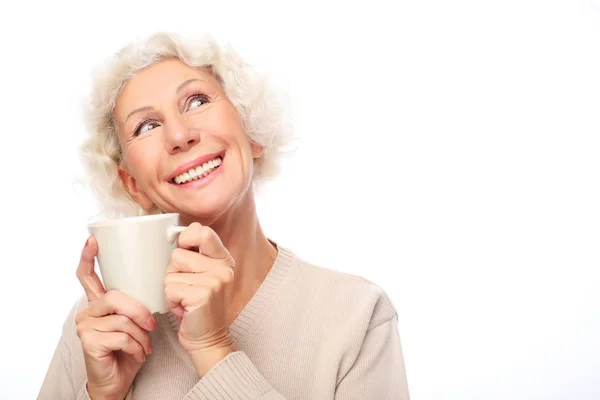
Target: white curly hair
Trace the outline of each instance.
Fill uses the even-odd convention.
[[[125,83],[141,70],[166,59],[176,58],[193,67],[203,68],[214,76],[222,86],[226,95],[239,113],[249,140],[264,147],[263,155],[254,161],[253,185],[275,176],[279,171],[279,160],[293,136],[293,127],[287,99],[273,89],[266,76],[252,69],[229,45],[220,46],[212,36],[208,35],[192,40],[183,38],[176,33],[160,32],[125,46],[96,69],[92,77],[92,87],[85,111],[85,118],[88,134],[80,148],[82,162],[86,173],[86,181],[101,208],[101,213],[116,216],[131,216],[160,213],[158,209],[146,212],[134,201],[125,189],[118,175],[118,164],[125,162],[113,116],[116,101]]]

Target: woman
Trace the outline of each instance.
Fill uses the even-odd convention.
[[[86,293],[75,305],[64,323],[62,335],[40,392],[39,399],[409,399],[395,308],[385,293],[366,279],[310,265],[266,237],[257,218],[253,189],[259,181],[276,175],[278,158],[291,130],[265,80],[254,73],[231,49],[222,49],[209,37],[191,43],[171,34],[160,33],[120,50],[94,79],[88,123],[90,135],[82,149],[92,186],[108,209],[126,215],[176,212],[187,229],[179,237],[178,248],[173,251],[165,280],[165,294],[170,313],[153,315],[141,304],[117,291],[106,291],[93,269],[98,243],[90,236],[83,250],[76,273]]]

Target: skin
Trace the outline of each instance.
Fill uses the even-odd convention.
[[[268,273],[277,255],[277,250],[266,238],[258,221],[251,183],[254,160],[262,155],[262,148],[248,140],[241,119],[216,79],[205,70],[190,67],[176,59],[162,61],[139,72],[126,83],[115,105],[114,118],[125,160],[119,167],[119,176],[130,195],[145,211],[157,207],[164,212],[179,212],[181,224],[190,226],[179,236],[178,247],[172,254],[165,280],[165,291],[168,307],[180,320],[179,341],[193,361],[199,376],[203,377],[211,368],[230,353],[237,350],[229,332],[229,326],[256,291]],[[88,377],[88,391],[92,398],[123,398],[152,348],[148,333],[156,327],[156,322],[145,307],[122,293],[105,290],[94,270],[94,258],[97,254],[97,242],[91,236],[83,249],[77,275],[88,296],[88,307],[76,316],[77,331],[82,341]],[[206,185],[196,188],[180,188],[168,179],[181,164],[207,154],[216,153],[226,151],[218,176]],[[145,106],[142,112],[130,113]]]

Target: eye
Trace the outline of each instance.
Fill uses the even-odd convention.
[[[135,136],[137,136],[148,131],[153,129],[158,126],[159,126],[157,122],[150,120],[146,120],[141,122],[138,126],[135,131]]]
[[[208,103],[208,100],[206,96],[201,94],[197,94],[192,96],[189,98],[188,106],[188,110],[191,110],[196,109],[202,106],[203,104]]]

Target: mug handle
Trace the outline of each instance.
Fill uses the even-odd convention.
[[[179,234],[188,228],[187,226],[171,226],[167,228],[167,240],[171,243],[175,241],[178,238]]]

